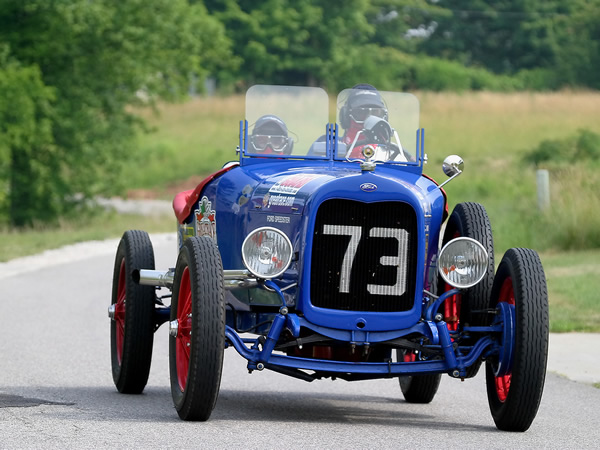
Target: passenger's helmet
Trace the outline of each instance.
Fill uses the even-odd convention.
[[[352,88],[344,104],[340,110],[340,125],[347,130],[356,124],[361,125],[368,117],[372,115],[388,120],[388,112],[385,104],[379,92],[370,84],[358,84]]]
[[[266,115],[259,118],[255,124],[251,135],[249,138],[249,151],[252,153],[277,154],[291,154],[293,147],[293,140],[288,137],[288,132],[286,124],[278,117],[274,115]]]

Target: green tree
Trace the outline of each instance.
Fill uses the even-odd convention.
[[[479,65],[498,73],[514,72],[519,69],[537,67],[550,64],[554,54],[552,50],[553,46],[552,19],[555,15],[561,13],[561,3],[553,0],[504,0],[493,2],[482,0],[442,0],[438,4],[449,11],[449,15],[434,14],[431,18],[436,24],[434,33],[420,47],[430,55],[451,59],[457,59],[468,65]]]
[[[54,90],[44,85],[39,70],[36,66],[24,67],[14,61],[8,59],[8,47],[0,48],[0,216],[10,216],[14,224],[24,224],[37,214],[43,221],[48,212],[56,208],[51,202],[36,203],[49,188],[48,183],[52,176],[52,155],[55,150],[51,131],[52,111],[51,103],[55,99]]]
[[[600,90],[600,78],[598,74],[600,70],[600,0],[573,0],[570,4],[572,8],[572,13],[561,28],[561,44],[557,51],[557,76],[563,84],[574,86],[585,86]]]
[[[338,76],[348,70],[360,60],[360,46],[367,42],[374,30],[364,17],[369,5],[368,0],[350,0],[343,2],[332,2],[325,0],[308,0],[301,2],[290,0],[265,0],[261,1],[239,0],[208,0],[203,2],[212,14],[224,23],[228,36],[233,41],[236,54],[242,62],[235,77],[245,85],[259,83],[324,85],[332,89],[337,88]]]
[[[430,55],[463,62],[466,66],[480,66],[499,74],[514,74],[523,71],[523,80],[538,78],[543,87],[557,87],[563,85],[584,85],[594,87],[598,86],[597,73],[599,68],[600,16],[600,0],[574,0],[567,2],[556,0],[504,0],[492,2],[488,0],[440,0],[437,4],[442,10],[429,12],[429,23],[435,23],[434,32],[421,43],[419,49]]]
[[[389,47],[411,53],[416,53],[416,44],[432,33],[435,26],[432,21],[432,17],[448,17],[451,13],[447,10],[425,0],[370,0],[366,16],[368,23],[374,27],[374,34],[370,42],[381,47]]]
[[[114,192],[119,186],[119,169],[123,159],[136,157],[133,139],[141,122],[128,110],[127,106],[151,103],[159,99],[175,100],[187,94],[191,73],[201,78],[227,65],[230,58],[229,42],[220,23],[210,16],[202,4],[191,5],[185,0],[129,0],[122,2],[106,0],[4,0],[0,12],[0,44],[10,51],[0,69],[8,85],[17,86],[20,92],[29,92],[30,105],[12,127],[25,130],[33,123],[45,123],[43,136],[19,142],[6,136],[0,138],[4,145],[2,162],[11,161],[8,194],[12,223],[17,226],[28,225],[35,219],[53,220],[92,196]],[[8,99],[0,95],[0,111],[12,109]],[[36,92],[52,92],[54,97],[43,96],[38,101]],[[2,183],[7,185],[5,171],[0,173]],[[29,170],[22,164],[21,159],[28,159]],[[8,129],[0,125],[0,136]],[[15,215],[16,209],[22,209],[22,214]],[[32,84],[37,90],[29,90]]]

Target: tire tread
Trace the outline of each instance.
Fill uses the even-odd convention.
[[[528,429],[536,415],[541,401],[545,379],[547,360],[549,333],[549,316],[547,286],[544,271],[538,255],[534,250],[522,248],[512,248],[506,252],[499,268],[492,295],[492,304],[496,299],[505,276],[513,276],[513,287],[516,303],[516,317],[515,348],[511,384],[505,403],[499,401],[495,390],[493,370],[489,362],[487,368],[487,386],[490,409],[497,427],[502,430],[511,431],[524,431]]]
[[[116,300],[116,294],[121,260],[125,258],[126,284],[126,305],[125,332],[121,365],[119,365],[115,354],[112,355],[113,379],[119,392],[130,394],[140,394],[145,389],[149,376],[153,346],[154,324],[154,308],[155,292],[153,286],[142,286],[137,284],[131,279],[130,275],[134,269],[147,269],[154,270],[155,266],[153,246],[146,231],[136,230],[129,230],[124,233],[119,245],[115,262],[113,289],[113,304]],[[111,352],[115,353],[115,343],[114,329],[111,333]]]

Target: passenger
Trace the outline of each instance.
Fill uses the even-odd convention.
[[[264,115],[257,120],[254,126],[252,133],[249,138],[248,152],[252,153],[273,154],[282,154],[287,155],[291,154],[293,147],[293,139],[289,137],[287,127],[283,121],[278,117],[274,115]]]
[[[349,147],[354,141],[358,132],[362,130],[365,120],[370,116],[376,116],[388,121],[388,111],[385,104],[378,91],[371,84],[359,84],[353,87],[340,111],[340,124],[345,132],[341,141]],[[359,142],[366,138],[366,136],[359,136]]]

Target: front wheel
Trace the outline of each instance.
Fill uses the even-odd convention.
[[[534,250],[514,248],[507,251],[500,264],[493,283],[490,307],[496,308],[501,301],[513,306],[515,310],[515,334],[513,344],[513,355],[512,369],[506,374],[500,373],[497,358],[490,358],[486,363],[486,380],[488,400],[493,418],[498,429],[508,431],[526,431],[530,426],[537,413],[544,386],[547,359],[549,328],[549,314],[547,290],[544,272],[539,257]]]
[[[153,247],[147,233],[139,230],[129,230],[124,233],[117,250],[113,276],[112,299],[109,314],[111,318],[111,359],[113,379],[119,393],[138,394],[143,391],[149,376],[153,344],[155,292],[154,287],[137,285],[130,274],[137,269],[147,269],[154,270],[155,266]]]
[[[209,418],[216,403],[220,386],[225,340],[225,319],[223,271],[221,258],[214,240],[206,236],[188,238],[181,249],[176,265],[172,296],[169,353],[171,391],[175,407],[181,419],[191,421],[204,421]]]
[[[423,375],[401,376],[399,378],[400,387],[405,400],[409,403],[427,404],[431,402],[437,393],[441,379],[441,374],[425,374]],[[417,361],[417,353],[406,350],[397,350],[397,360],[407,362]]]

